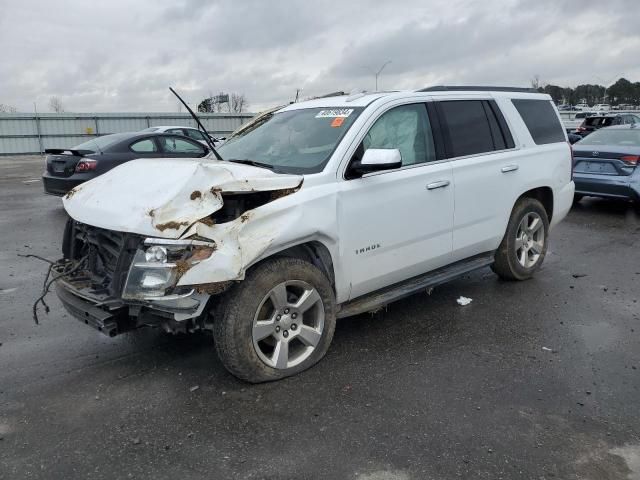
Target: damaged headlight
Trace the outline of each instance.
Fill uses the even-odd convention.
[[[162,246],[154,245],[147,248],[145,252],[145,258],[147,262],[167,263],[167,248]]]
[[[122,296],[123,299],[136,300],[165,300],[179,298],[190,294],[193,290],[176,287],[178,280],[189,268],[210,256],[215,251],[215,243],[192,240],[172,240],[147,238],[144,243],[144,248],[137,251],[129,270]]]

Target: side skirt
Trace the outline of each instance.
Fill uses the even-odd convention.
[[[337,318],[343,318],[375,310],[388,304],[404,298],[425,289],[446,283],[468,273],[490,265],[494,263],[494,252],[488,252],[452,264],[447,266],[384,288],[357,298],[343,304],[337,314]]]

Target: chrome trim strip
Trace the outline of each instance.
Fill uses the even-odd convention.
[[[210,247],[215,248],[216,246],[215,242],[211,242],[196,240],[181,240],[157,238],[151,237],[147,237],[144,241],[144,245],[162,245],[185,246],[206,246]]]

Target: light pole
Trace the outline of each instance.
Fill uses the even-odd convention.
[[[362,66],[362,68],[364,68],[368,70],[375,75],[375,91],[378,91],[378,78],[385,67],[393,61],[389,60],[382,64],[382,65],[377,71],[367,66]]]

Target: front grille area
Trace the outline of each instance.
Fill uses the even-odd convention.
[[[102,296],[119,297],[122,291],[131,262],[138,247],[142,245],[143,237],[137,235],[114,231],[91,226],[71,220],[65,232],[65,249],[65,257],[77,262],[82,262],[83,267],[69,279],[75,284],[81,284],[93,294]]]

